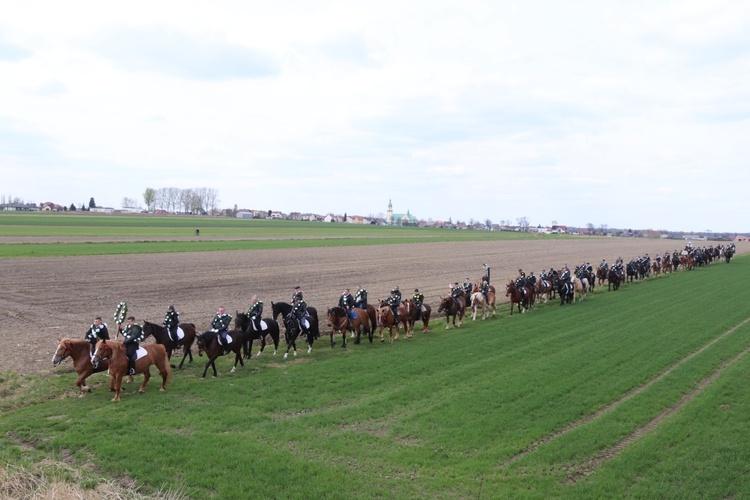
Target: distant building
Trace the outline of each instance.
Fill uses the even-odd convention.
[[[393,209],[391,200],[389,199],[387,214],[386,218],[387,224],[392,225],[417,225],[419,221],[416,217],[411,214],[408,210],[406,214],[393,213]]]

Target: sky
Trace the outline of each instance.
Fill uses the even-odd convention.
[[[0,19],[0,195],[35,203],[86,204],[92,196],[98,205],[121,208],[124,197],[142,201],[145,188],[216,189],[220,207],[357,215],[383,215],[391,199],[394,211],[427,220],[515,222],[524,216],[531,226],[561,225],[682,231],[750,232],[750,2],[706,0],[605,2],[591,1],[304,1],[4,2]]]

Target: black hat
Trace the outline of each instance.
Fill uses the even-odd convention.
[[[416,287],[414,291],[416,292],[420,292],[419,291]]]
[[[168,310],[173,311],[175,310],[173,309],[175,309],[173,305],[169,305],[168,308]]]
[[[397,293],[396,292],[395,288],[394,290],[393,288],[390,293],[393,294]]]
[[[300,286],[298,285],[294,287],[295,290],[300,289]]]

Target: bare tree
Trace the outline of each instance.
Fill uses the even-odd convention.
[[[588,234],[590,235],[594,234],[595,227],[593,223],[589,223],[587,224]]]
[[[529,222],[526,216],[518,218],[517,217],[517,222],[519,227],[521,231],[525,232],[527,231],[529,226]]]
[[[485,219],[485,221],[484,223],[487,230],[491,230],[492,228],[492,221],[489,219]]]
[[[132,198],[124,197],[122,201],[122,208],[139,208],[139,205],[136,199]]]
[[[605,235],[607,234],[608,226],[607,224],[601,224],[599,230],[600,228],[600,231],[601,235]]]

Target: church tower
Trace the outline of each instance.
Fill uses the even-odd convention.
[[[386,216],[386,220],[387,224],[392,225],[393,223],[393,214],[392,203],[390,199],[389,198],[388,208]]]

